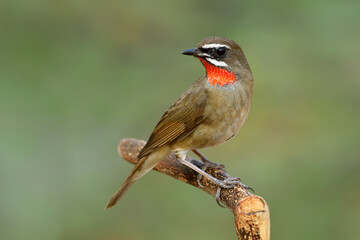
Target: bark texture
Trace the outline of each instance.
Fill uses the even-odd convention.
[[[239,240],[270,240],[270,214],[268,205],[262,197],[253,194],[240,185],[234,188],[222,189],[220,199],[223,204],[232,212],[234,216],[236,232]],[[155,170],[192,185],[202,190],[215,197],[217,190],[217,186],[207,179],[203,177],[200,181],[204,188],[198,185],[197,178],[197,173],[191,169],[177,161],[174,155],[172,154],[160,162],[154,169]],[[134,139],[123,139],[118,146],[118,153],[127,161],[134,164],[137,164],[137,157],[140,151],[145,144],[145,141]],[[220,166],[207,168],[206,172],[215,177],[221,180],[231,177],[226,171],[224,167],[221,164]],[[188,156],[186,160],[190,161],[200,167],[202,167],[203,163]]]

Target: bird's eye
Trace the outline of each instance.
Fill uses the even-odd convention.
[[[226,51],[225,47],[221,47],[217,49],[217,55],[219,56],[223,56],[224,55]]]

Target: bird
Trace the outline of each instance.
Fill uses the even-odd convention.
[[[210,162],[197,150],[210,147],[224,143],[236,135],[247,119],[251,105],[253,92],[253,76],[248,63],[242,50],[235,41],[222,37],[207,37],[202,40],[193,48],[183,51],[182,54],[198,58],[205,68],[205,73],[196,80],[168,109],[163,115],[150,136],[147,142],[138,155],[138,162],[129,175],[104,208],[109,208],[115,205],[123,196],[134,182],[154,168],[159,162],[172,153],[175,153],[176,158],[183,164],[196,171],[199,175],[207,178],[221,188],[228,188],[233,186],[237,179],[219,180],[206,173],[203,168],[200,168],[185,159],[188,151],[192,151],[198,155],[204,163]]]

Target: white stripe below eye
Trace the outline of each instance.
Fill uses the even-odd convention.
[[[223,44],[217,44],[215,43],[211,44],[206,44],[200,47],[205,49],[212,48],[217,48],[224,47],[228,49],[232,49],[227,45]]]
[[[203,57],[211,57],[209,54],[205,53],[199,53],[198,56]]]
[[[222,61],[218,61],[214,59],[210,58],[206,58],[207,61],[216,66],[221,67],[225,67],[229,66],[224,62]]]

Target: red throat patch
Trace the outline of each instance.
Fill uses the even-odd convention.
[[[235,73],[232,72],[222,68],[217,67],[209,63],[205,60],[201,58],[199,58],[200,60],[203,64],[205,68],[207,73],[208,81],[211,85],[215,86],[217,85],[222,86],[230,84],[234,84],[236,81],[236,77]]]

